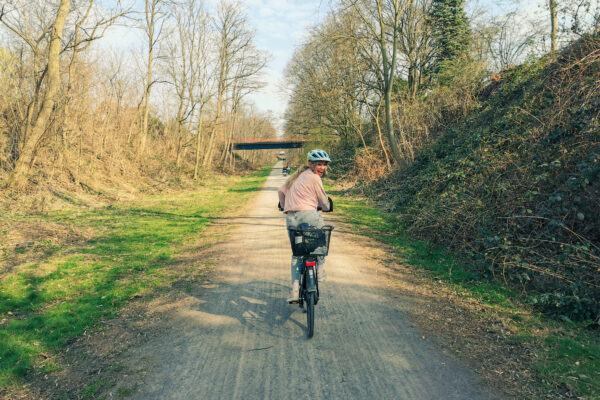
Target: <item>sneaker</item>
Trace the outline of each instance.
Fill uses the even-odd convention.
[[[327,276],[327,272],[326,274],[325,270],[321,270],[323,271],[317,272],[317,278],[319,282],[323,282],[326,281]]]
[[[294,281],[292,287],[292,289],[291,296],[287,298],[287,302],[290,304],[297,304],[299,300],[299,283],[298,281]]]

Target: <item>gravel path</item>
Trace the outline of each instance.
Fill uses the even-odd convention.
[[[131,399],[386,399],[488,399],[494,397],[474,373],[423,337],[410,321],[407,301],[400,295],[391,293],[381,271],[384,267],[342,229],[334,230],[327,264],[328,280],[321,285],[321,299],[315,309],[315,336],[311,339],[306,338],[306,316],[298,306],[290,306],[284,301],[289,292],[290,252],[283,215],[277,211],[277,189],[285,180],[275,168],[247,215],[218,223],[235,225],[228,240],[219,245],[215,279],[184,300],[173,316],[170,329],[126,355],[132,368],[144,364],[145,376]]]

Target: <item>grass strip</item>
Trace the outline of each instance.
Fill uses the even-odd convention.
[[[552,320],[534,312],[520,301],[518,293],[497,282],[488,280],[480,276],[457,256],[436,248],[428,243],[408,238],[396,216],[382,211],[341,191],[327,190],[334,198],[336,212],[345,221],[355,226],[355,232],[392,246],[401,262],[413,266],[444,286],[461,295],[475,299],[504,319],[512,321],[511,326],[517,330],[508,340],[519,341],[530,344],[536,351],[538,361],[534,368],[540,385],[539,392],[555,391],[557,386],[564,385],[583,398],[600,398],[600,344],[597,333],[587,329],[584,323]]]
[[[19,378],[33,370],[52,371],[62,368],[51,356],[71,340],[88,330],[98,327],[102,321],[114,317],[119,309],[133,297],[152,294],[181,277],[168,266],[174,262],[173,258],[185,245],[197,241],[211,223],[232,209],[241,207],[260,189],[271,169],[265,168],[248,177],[216,177],[202,183],[197,189],[183,193],[149,196],[133,203],[117,203],[93,210],[74,208],[58,213],[26,217],[69,226],[91,228],[98,234],[81,246],[58,249],[52,256],[41,261],[20,266],[2,276],[0,283],[0,386],[19,384]]]

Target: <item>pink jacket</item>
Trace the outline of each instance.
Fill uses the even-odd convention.
[[[278,194],[280,203],[284,209],[284,213],[307,210],[316,210],[319,204],[324,211],[329,211],[329,202],[323,186],[321,178],[310,169],[309,169],[299,175],[290,188],[285,184],[280,187]]]

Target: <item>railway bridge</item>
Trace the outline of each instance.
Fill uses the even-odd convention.
[[[270,149],[282,149],[301,148],[305,143],[311,140],[307,138],[281,138],[283,139],[275,138],[249,138],[247,139],[242,139],[234,140],[231,145],[231,150],[247,150]]]

